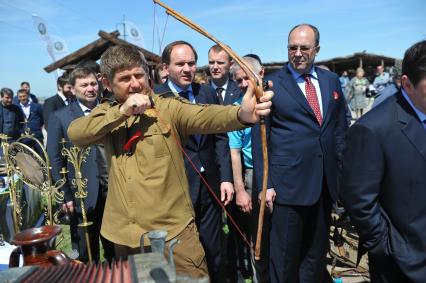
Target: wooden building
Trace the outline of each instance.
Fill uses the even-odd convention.
[[[119,45],[134,45],[119,38],[117,37],[121,34],[117,31],[114,31],[110,33],[100,30],[98,33],[99,37],[100,38],[53,63],[45,67],[44,70],[49,73],[57,69],[61,69],[65,71],[72,70],[78,63],[90,60],[94,60],[95,61],[99,60],[104,51],[108,49],[110,46]],[[151,71],[155,70],[155,66],[161,62],[161,57],[156,54],[149,51],[138,46],[135,45],[144,55],[150,67]]]

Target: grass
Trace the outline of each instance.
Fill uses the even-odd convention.
[[[70,256],[72,252],[71,241],[70,230],[70,226],[68,225],[60,225],[62,229],[62,233],[57,237],[57,245],[56,250],[60,250],[69,256]],[[102,243],[100,243],[100,262],[104,261],[104,253]]]

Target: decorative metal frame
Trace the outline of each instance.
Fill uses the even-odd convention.
[[[19,232],[22,225],[22,208],[20,204],[21,202],[21,190],[18,190],[14,181],[14,172],[10,164],[8,151],[9,149],[9,144],[8,142],[9,138],[6,134],[0,133],[1,146],[3,151],[4,158],[6,163],[6,173],[9,191],[11,207],[12,211],[12,215],[15,233]]]
[[[8,163],[12,169],[22,180],[29,187],[38,191],[45,197],[47,198],[48,204],[45,211],[46,219],[46,225],[52,225],[59,222],[58,217],[61,210],[53,211],[53,207],[54,203],[62,203],[64,199],[64,193],[58,190],[65,184],[65,175],[66,171],[62,170],[63,177],[54,184],[50,173],[51,165],[47,153],[42,143],[31,134],[29,132],[29,128],[25,126],[24,134],[14,142],[10,143],[8,149]],[[39,146],[43,153],[43,158],[33,149],[22,142],[25,139],[29,139],[35,142]],[[24,161],[26,165],[29,162],[33,162],[34,168],[38,167],[39,171],[34,171],[30,172],[25,170]]]
[[[75,194],[75,198],[80,199],[80,203],[81,207],[83,222],[77,225],[81,228],[85,230],[85,236],[86,244],[88,255],[89,263],[92,263],[92,259],[91,248],[88,231],[88,227],[94,223],[92,222],[87,222],[87,216],[84,201],[88,194],[87,189],[88,179],[83,176],[81,170],[83,162],[86,162],[86,158],[90,153],[91,147],[82,148],[73,146],[68,148],[66,145],[67,141],[63,138],[61,141],[62,145],[62,155],[67,158],[68,162],[74,167],[75,176],[72,180],[72,185],[76,190]],[[62,169],[64,172],[65,168]]]

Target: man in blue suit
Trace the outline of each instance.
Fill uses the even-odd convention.
[[[38,140],[43,144],[44,136],[43,138],[42,128],[44,124],[43,114],[43,110],[41,105],[29,100],[28,92],[23,89],[17,91],[17,95],[19,102],[18,106],[19,106],[24,114],[26,121],[26,123],[23,130],[28,129],[30,134],[31,134]],[[24,139],[23,142],[34,149],[42,158],[43,156],[43,151],[38,144],[32,140],[28,139]]]
[[[328,239],[332,199],[336,201],[337,189],[338,164],[344,144],[345,133],[347,126],[345,115],[345,102],[337,75],[314,66],[315,55],[320,51],[318,28],[308,24],[300,24],[291,29],[288,38],[288,52],[289,62],[265,79],[272,81],[275,94],[270,116],[266,118],[266,122],[269,156],[269,169],[268,188],[266,198],[267,206],[272,212],[270,238],[270,274],[272,282],[321,282],[325,271],[326,255],[329,243]],[[262,173],[263,169],[259,125],[252,130],[253,160],[258,189],[262,187]]]
[[[368,251],[371,282],[425,282],[426,276],[426,145],[426,40],[415,44],[406,51],[402,64],[401,89],[380,104],[360,119],[349,129],[347,147],[344,152],[341,190],[339,195],[344,207],[348,211],[360,237],[358,252],[358,258]]]
[[[192,135],[185,143],[185,153],[189,158],[184,159],[189,183],[191,197],[196,215],[195,219],[200,235],[200,240],[206,252],[206,256],[209,273],[212,282],[219,282],[220,251],[221,245],[220,237],[221,227],[221,209],[211,193],[216,194],[226,206],[233,198],[232,171],[227,134],[218,134],[216,135]],[[154,88],[155,93],[159,94],[169,92],[173,91],[193,103],[212,104],[220,104],[215,91],[209,85],[192,83],[196,70],[197,54],[195,50],[189,43],[182,41],[175,41],[166,46],[162,55],[162,61],[169,75],[167,82]],[[202,181],[200,173],[214,191],[210,192]]]
[[[39,103],[38,99],[35,94],[31,93],[30,90],[30,83],[25,81],[20,84],[20,89],[21,89],[27,92],[29,101],[36,103]],[[13,104],[19,106],[19,100],[17,96],[16,95],[13,99]]]
[[[208,58],[209,68],[211,79],[210,84],[216,91],[218,98],[220,104],[225,105],[229,105],[234,103],[242,97],[242,93],[238,86],[234,81],[230,79],[230,68],[233,63],[231,58],[222,47],[218,45],[214,45],[209,49],[208,54]]]
[[[75,196],[76,189],[72,184],[72,179],[75,178],[74,168],[61,153],[63,146],[69,147],[73,146],[70,142],[67,133],[68,127],[73,120],[88,114],[98,103],[98,83],[95,74],[90,70],[86,68],[77,68],[70,74],[70,83],[77,100],[72,102],[67,106],[57,110],[50,115],[49,120],[49,130],[47,142],[47,151],[52,167],[52,176],[55,182],[61,177],[60,174],[61,168],[66,167],[69,173],[67,175],[67,181],[62,188],[65,195],[64,203],[62,209],[70,215],[71,221],[70,225],[72,248],[77,250],[79,254],[79,260],[87,262],[88,260],[84,229],[78,227],[77,225],[83,221],[81,207],[80,203],[76,201]],[[87,189],[88,194],[84,202],[88,220],[94,223],[88,227],[92,257],[94,261],[99,260],[99,238],[101,239],[106,259],[111,260],[113,256],[113,247],[111,243],[100,235],[100,230],[107,192],[108,182],[107,168],[104,150],[102,146],[93,144],[90,148],[90,152],[82,166],[82,172],[83,178],[88,178]],[[64,138],[66,143],[61,142]]]

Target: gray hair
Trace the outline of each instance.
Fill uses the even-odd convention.
[[[256,74],[259,74],[261,72],[262,68],[262,66],[259,61],[254,58],[249,56],[246,56],[242,58],[244,62],[248,64],[253,70]],[[233,77],[235,77],[236,72],[240,70],[242,68],[238,64],[234,62],[234,63],[231,67],[230,72]]]

